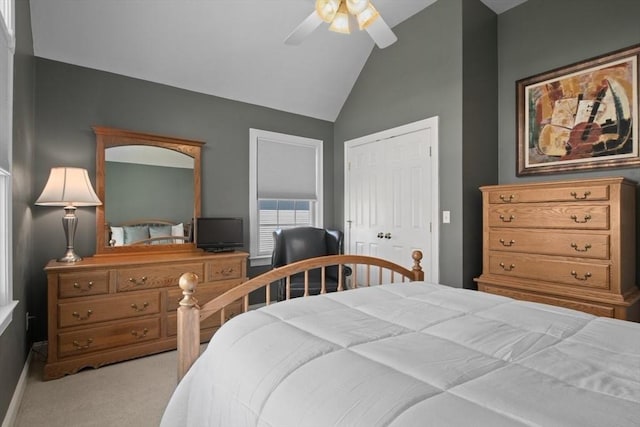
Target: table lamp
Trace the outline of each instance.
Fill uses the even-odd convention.
[[[75,262],[83,259],[75,253],[73,246],[75,233],[77,225],[76,207],[83,206],[96,206],[102,204],[93,189],[86,169],[69,167],[56,167],[51,169],[49,177],[44,189],[35,203],[36,205],[51,206],[63,206],[65,212],[62,221],[67,243],[67,249],[65,255],[57,260],[60,262]]]

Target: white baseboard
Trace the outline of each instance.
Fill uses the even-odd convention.
[[[46,345],[46,341],[44,342],[38,342],[33,344],[26,360],[18,382],[14,391],[14,393],[1,427],[11,427],[15,425],[19,409],[26,387],[27,380],[32,357],[35,348],[40,348]]]

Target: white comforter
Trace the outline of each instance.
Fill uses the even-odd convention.
[[[163,417],[162,426],[270,426],[274,427],[333,426],[595,426],[640,426],[640,324],[596,317],[580,312],[438,285],[416,282],[380,286],[293,300],[276,304],[236,317],[217,332],[208,347],[176,389]]]

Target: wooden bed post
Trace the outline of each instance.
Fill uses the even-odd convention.
[[[178,359],[178,382],[182,379],[193,363],[199,357],[200,339],[200,308],[197,304],[197,300],[193,297],[199,278],[195,273],[184,273],[179,280],[179,285],[183,292],[184,297],[180,302],[177,311],[177,337]]]
[[[412,252],[412,257],[414,261],[414,266],[413,264],[412,271],[414,276],[413,280],[416,281],[423,281],[424,279],[424,271],[423,271],[420,263],[423,256],[422,252],[418,250],[416,250]]]

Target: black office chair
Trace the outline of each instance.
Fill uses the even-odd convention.
[[[272,255],[272,267],[274,268],[286,265],[301,260],[321,256],[343,254],[343,233],[338,230],[330,230],[311,227],[298,227],[289,229],[278,229],[273,232],[274,242],[274,249]],[[327,292],[336,292],[338,287],[338,266],[325,268],[325,287]],[[290,298],[304,296],[304,273],[291,276],[290,293]],[[321,269],[309,271],[309,295],[315,295],[321,293]],[[283,280],[278,283],[278,301],[286,300],[286,284]],[[343,267],[343,287],[345,286],[344,277],[351,275],[351,270],[347,267]]]

